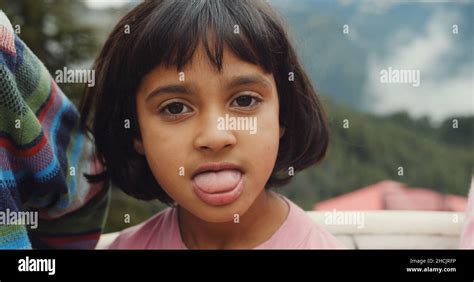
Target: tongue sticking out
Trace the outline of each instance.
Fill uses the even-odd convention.
[[[241,176],[241,172],[237,170],[220,170],[222,171],[211,172],[207,172],[201,173],[195,176],[193,180],[196,186],[201,190],[207,193],[219,193],[228,191],[234,189],[239,182]]]

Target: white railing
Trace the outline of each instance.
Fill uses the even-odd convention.
[[[464,220],[464,213],[452,212],[422,211],[368,211],[362,212],[363,222],[363,228],[358,224],[344,224],[340,225],[331,223],[328,219],[331,215],[326,212],[317,212],[311,211],[307,214],[317,222],[325,227],[349,248],[354,249],[457,249],[460,235],[462,231]]]

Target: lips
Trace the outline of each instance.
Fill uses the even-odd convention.
[[[193,188],[197,196],[202,200],[208,204],[218,206],[229,204],[235,201],[240,195],[243,189],[243,173],[239,166],[226,163],[210,163],[202,166],[193,174],[192,183]]]

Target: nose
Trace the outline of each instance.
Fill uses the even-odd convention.
[[[199,123],[198,128],[198,133],[194,141],[195,148],[201,151],[210,152],[218,152],[224,149],[234,147],[236,143],[236,137],[233,132],[228,130],[224,127],[218,126],[219,122],[218,121],[219,118],[224,118],[224,115],[217,112],[211,113],[208,112],[205,116],[202,117]]]

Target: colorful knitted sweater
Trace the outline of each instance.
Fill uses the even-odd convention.
[[[94,157],[92,139],[79,126],[79,113],[75,107],[60,90],[44,66],[15,33],[6,16],[0,10],[0,249],[59,248],[94,248],[100,236],[105,220],[108,202],[109,189],[103,184],[89,184],[82,174],[98,172],[102,169]],[[32,222],[36,213],[37,219],[36,224]],[[23,221],[18,220],[23,214]]]

